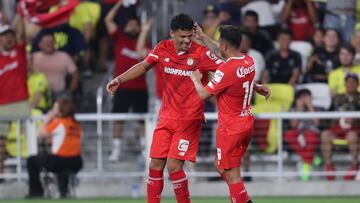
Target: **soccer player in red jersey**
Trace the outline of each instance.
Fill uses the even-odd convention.
[[[107,84],[107,89],[110,94],[114,94],[116,90],[121,84],[138,77],[144,74],[155,65],[162,70],[164,79],[163,100],[159,114],[160,119],[153,134],[153,139],[150,151],[150,155],[151,159],[149,167],[149,174],[147,188],[147,193],[148,203],[159,203],[161,199],[161,194],[164,182],[163,177],[163,171],[166,165],[173,185],[176,198],[178,203],[186,203],[191,202],[188,187],[187,177],[183,170],[183,165],[185,160],[194,162],[198,148],[201,128],[204,117],[204,102],[198,97],[190,77],[194,70],[198,70],[203,73],[210,71],[215,71],[223,61],[219,59],[205,47],[192,41],[194,33],[194,23],[190,16],[183,14],[179,14],[171,19],[170,31],[171,39],[161,41],[143,61],[135,65],[127,71],[115,78]],[[205,78],[202,82],[206,84]]]
[[[240,177],[240,169],[241,159],[245,152],[251,140],[253,133],[253,128],[254,118],[251,112],[251,101],[254,84],[255,69],[253,60],[250,56],[240,53],[240,46],[242,33],[238,27],[226,25],[220,28],[220,37],[218,47],[222,55],[227,61],[219,66],[211,80],[205,87],[201,81],[203,75],[198,70],[194,71],[191,77],[200,99],[204,100],[214,95],[216,96],[218,108],[218,125],[216,134],[217,156],[215,162],[215,166],[218,172],[223,176],[227,183],[230,191],[230,198],[233,203],[252,203]],[[271,92],[267,92],[264,96],[268,97]]]

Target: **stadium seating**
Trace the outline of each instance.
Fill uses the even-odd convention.
[[[273,84],[269,84],[269,88],[271,89],[272,94],[270,98],[266,101],[264,97],[257,95],[255,98],[254,113],[282,112],[286,112],[289,111],[294,99],[294,90],[292,86],[287,84],[279,84],[275,83]],[[268,153],[274,153],[277,149],[278,141],[277,143],[278,133],[277,119],[273,119],[270,121],[264,121],[260,122],[264,125],[264,122],[270,122],[267,127],[261,126],[259,127],[256,123],[255,126],[255,135],[258,139],[263,140],[263,137],[266,137],[267,145],[265,151]],[[257,134],[257,132],[265,130],[266,134]]]

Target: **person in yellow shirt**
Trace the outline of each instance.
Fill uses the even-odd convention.
[[[360,78],[360,67],[353,64],[353,62],[355,54],[355,50],[353,46],[349,45],[344,45],[340,47],[339,56],[339,58],[341,66],[333,70],[329,73],[328,80],[328,84],[331,91],[331,93],[333,97],[337,95],[345,93],[345,78],[348,73],[352,73],[357,74]],[[360,86],[358,86],[358,90],[360,91]]]
[[[28,77],[27,83],[28,87],[29,98],[28,98],[31,108],[31,116],[41,116],[43,112],[47,112],[51,108],[52,104],[51,98],[51,94],[46,76],[42,72],[35,71],[31,68],[29,68]],[[6,145],[6,149],[8,153],[11,157],[16,157],[17,155],[17,122],[11,122],[7,139]],[[25,131],[25,126],[23,122],[20,126],[21,146],[21,156],[26,158],[27,154],[27,147],[26,143],[27,141],[27,137]],[[38,127],[42,122],[39,119],[36,124]]]
[[[29,74],[27,82],[28,86],[29,97],[29,101],[32,108],[35,108],[45,112],[50,109],[52,105],[51,96],[51,92],[49,88],[47,77],[41,72],[33,70],[31,70]]]

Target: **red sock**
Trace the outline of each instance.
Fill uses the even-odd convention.
[[[228,184],[229,186],[230,194],[230,198],[232,203],[247,203],[250,199],[248,194],[242,181],[239,182],[234,184]]]
[[[164,183],[163,172],[162,170],[160,171],[149,168],[149,174],[147,186],[147,202],[150,203],[160,203],[161,197],[161,193],[163,189]]]
[[[172,173],[169,174],[169,175],[172,182],[176,198],[177,202],[180,203],[189,203],[191,202],[188,187],[188,182],[187,177],[183,170],[182,169],[176,172]]]

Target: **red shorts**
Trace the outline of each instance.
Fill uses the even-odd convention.
[[[240,167],[241,159],[246,151],[249,145],[253,135],[253,126],[254,120],[253,116],[245,116],[247,117],[242,117],[235,120],[231,121],[231,124],[218,124],[217,132],[216,136],[217,154],[216,158],[218,162],[218,165],[220,168],[227,169]]]
[[[150,153],[150,158],[172,158],[182,160],[187,160],[195,162],[199,144],[200,134],[202,126],[203,120],[175,120],[160,118],[160,119],[154,132],[153,137]]]

